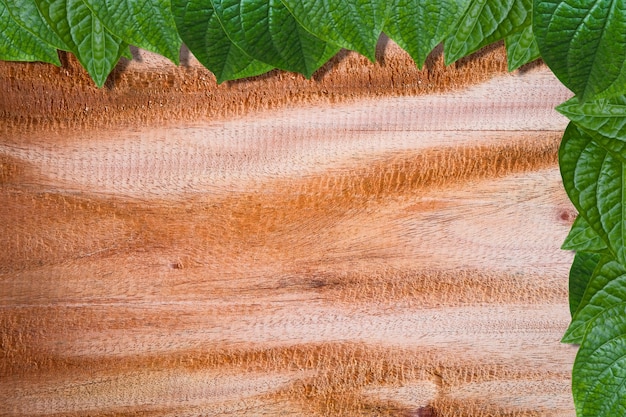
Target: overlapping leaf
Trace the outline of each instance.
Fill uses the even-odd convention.
[[[573,318],[580,305],[590,280],[594,271],[602,259],[602,254],[589,252],[577,252],[570,270],[569,279],[569,299],[570,313]]]
[[[110,31],[127,43],[161,54],[176,63],[179,63],[179,54],[181,43],[171,11],[170,0],[83,0],[91,10],[106,27]]]
[[[534,29],[542,57],[562,83],[584,101],[623,93],[626,86],[626,3],[622,1],[604,0],[581,1],[577,0],[534,0]]]
[[[505,38],[505,45],[507,52],[507,60],[509,72],[517,69],[523,65],[533,61],[539,58],[540,54],[531,24],[527,24],[520,31],[512,33]]]
[[[126,53],[125,42],[162,54],[177,63],[181,37],[200,61],[215,73],[219,81],[261,74],[274,67],[310,75],[328,60],[342,47],[356,50],[374,60],[378,38],[382,30],[409,52],[420,67],[437,44],[446,39],[446,61],[451,62],[499,39],[506,39],[511,69],[536,58],[535,43],[529,25],[528,0],[448,0],[441,2],[430,0],[395,0],[390,2],[375,0],[89,0],[0,0],[10,7],[19,26],[42,40],[13,36],[6,41],[24,38],[28,48],[40,47],[50,55],[50,47],[72,51],[100,86],[121,54]],[[37,58],[20,52],[21,59],[32,60]],[[21,49],[12,47],[13,54]]]
[[[624,237],[626,229],[624,211],[626,207],[624,194],[626,177],[626,142],[603,136],[595,132],[586,132],[571,123],[565,133],[559,153],[561,171],[566,191],[580,213],[565,246],[586,250],[600,250],[600,253],[582,252],[576,256],[570,275],[570,310],[574,311],[572,321],[563,338],[564,342],[581,344],[573,372],[573,390],[578,416],[583,417],[606,417],[623,414],[626,409],[626,392],[624,388],[626,380],[626,325],[622,326],[618,320],[625,321],[624,312],[626,297],[626,277]],[[596,264],[590,279],[584,277]],[[606,244],[608,250],[603,250],[598,237]],[[580,296],[583,285],[584,293]],[[619,313],[619,320],[614,316]]]
[[[41,61],[60,65],[56,48],[43,41],[31,31],[25,27],[23,22],[11,13],[6,0],[0,0],[0,33],[0,59],[10,61]],[[36,22],[37,16],[33,16],[32,20]]]
[[[577,216],[577,217],[567,237],[561,248],[565,250],[596,252],[604,251],[607,249],[607,245],[592,227],[588,223],[586,219],[582,216]]]
[[[445,48],[445,62],[449,64],[485,46],[519,32],[531,25],[532,13],[532,0],[471,0],[470,4],[459,21],[444,42]]]
[[[258,75],[273,69],[271,65],[256,60],[247,54],[230,39],[224,29],[211,3],[204,0],[172,0],[172,9],[176,22],[184,41],[197,59],[206,67],[213,72],[219,82]]]
[[[278,68],[303,74],[308,77],[339,51],[339,47],[321,40],[313,35],[302,26],[280,0],[213,0],[212,4],[218,19],[231,41],[252,58]]]
[[[67,51],[70,48],[56,34],[49,25],[38,10],[35,0],[0,0],[5,4],[14,20],[22,27],[53,48]]]
[[[589,225],[604,242],[619,262],[626,263],[626,249],[625,245],[626,223],[623,213],[626,206],[624,191],[626,176],[624,162],[626,154],[620,149],[607,142],[600,145],[597,140],[571,123],[565,132],[559,153],[560,166],[565,188],[572,202]]]
[[[604,311],[589,325],[588,330],[582,342],[574,364],[572,385],[577,415],[581,417],[613,417],[626,415],[626,303],[622,302]]]
[[[589,323],[591,322],[605,310],[621,302],[626,302],[626,268],[618,262],[606,255],[601,257],[590,279],[587,284],[576,311],[573,316],[572,321],[563,338],[563,342],[570,343],[581,343]]]
[[[383,30],[388,36],[409,53],[421,69],[431,51],[448,36],[452,28],[455,28],[457,23],[470,3],[470,0],[449,1],[427,0],[394,0],[389,3],[388,18]]]
[[[366,56],[373,61],[375,56],[376,45],[386,19],[388,5],[395,3],[384,0],[281,0],[301,25],[316,36],[330,43],[349,49],[357,51]],[[403,14],[413,14],[419,10],[406,8]]]
[[[577,96],[571,99],[557,107],[557,110],[586,131],[596,132],[605,137],[626,141],[626,96],[622,95],[611,98],[589,101],[581,103]]]
[[[110,33],[101,22],[91,11],[82,0],[36,0],[37,5],[43,17],[55,33],[68,47],[71,52],[75,54],[78,59],[87,70],[98,86],[102,86],[113,68],[128,47],[120,38]]]

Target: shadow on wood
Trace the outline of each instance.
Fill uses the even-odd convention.
[[[576,215],[561,186],[556,157],[563,121],[551,109],[568,95],[544,67],[502,75],[502,50],[492,50],[477,62],[445,70],[435,65],[419,73],[392,44],[382,64],[367,64],[351,53],[316,81],[282,73],[217,87],[191,57],[188,67],[171,68],[160,62],[129,63],[110,90],[93,90],[71,61],[61,70],[38,65],[0,64],[3,133],[0,143],[0,323],[0,415],[19,416],[391,415],[396,416],[574,416],[569,381],[575,349],[558,343],[568,321],[567,274],[572,255],[558,249]]]

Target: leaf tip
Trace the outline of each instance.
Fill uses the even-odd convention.
[[[572,337],[571,334],[566,333],[561,339],[560,341],[562,344],[575,345],[579,345],[581,342],[580,338],[576,337]]]

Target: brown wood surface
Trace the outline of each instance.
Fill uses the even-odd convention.
[[[385,45],[375,65],[353,54],[344,54],[310,81],[284,72],[220,86],[191,59],[179,69],[141,51],[142,62],[124,63],[102,91],[93,88],[70,56],[60,69],[37,64],[0,63],[0,376],[0,415],[5,416],[376,416],[574,416],[569,375],[576,349],[558,342],[568,323],[567,276],[572,254],[558,249],[576,215],[562,188],[555,155],[565,122],[551,108],[570,96],[544,66],[534,65],[507,75],[499,47],[446,69],[436,55],[421,72],[393,45]]]

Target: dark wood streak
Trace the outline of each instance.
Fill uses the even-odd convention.
[[[559,132],[552,126],[534,131],[454,131],[462,138],[452,145],[396,150],[392,140],[373,152],[361,147],[347,158],[318,159],[328,165],[308,167],[281,143],[300,146],[292,137],[274,137],[277,145],[234,160],[244,172],[249,158],[277,157],[283,168],[253,181],[219,188],[196,189],[186,194],[142,194],[139,185],[151,168],[129,170],[128,182],[110,182],[99,188],[88,185],[93,166],[68,157],[114,141],[105,136],[86,139],[77,134],[51,133],[47,143],[45,130],[13,133],[0,139],[0,411],[2,416],[202,416],[206,415],[443,416],[573,416],[569,377],[575,349],[558,343],[567,322],[567,273],[572,255],[558,249],[575,215],[562,189],[556,161]],[[22,108],[2,115],[8,131],[22,124],[33,130],[36,117]],[[103,163],[141,155],[113,146],[93,158]],[[294,132],[299,122],[284,116],[274,132]],[[70,117],[69,124],[106,125],[108,121]],[[183,176],[187,173],[171,163],[158,175]],[[320,139],[309,130],[299,136],[303,144]],[[251,86],[266,85],[281,74],[250,82]],[[348,129],[336,137],[347,139],[363,133]],[[249,119],[274,117],[277,107]],[[401,122],[389,120],[380,129],[402,126]],[[19,84],[20,75],[13,73],[7,83]],[[124,162],[112,167],[123,178]],[[510,110],[493,107],[494,118]],[[183,138],[179,158],[188,158]],[[148,78],[170,77],[155,70]],[[254,112],[266,105],[257,97]],[[236,83],[227,88],[244,90],[245,84]],[[144,120],[153,120],[156,113],[146,112]],[[57,128],[63,120],[52,111]],[[173,85],[186,77],[177,73]],[[159,95],[175,94],[164,87]]]

